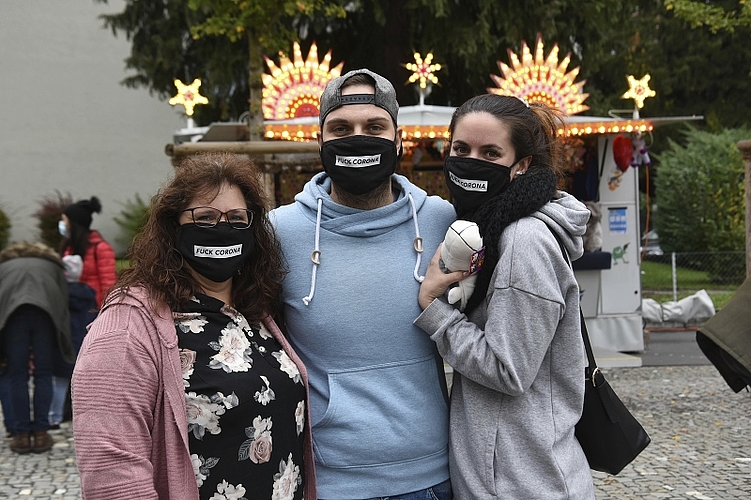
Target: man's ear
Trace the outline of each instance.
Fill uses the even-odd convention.
[[[319,151],[320,151],[322,144],[322,133],[320,130],[317,135],[317,140],[319,147]]]
[[[396,132],[396,138],[395,142],[398,155],[398,153],[402,144],[402,136],[403,130],[401,127],[397,127]]]

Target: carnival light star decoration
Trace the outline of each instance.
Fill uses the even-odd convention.
[[[293,60],[281,53],[279,67],[265,55],[264,58],[271,74],[264,73],[262,77],[264,85],[262,103],[264,118],[268,120],[281,120],[314,116],[318,116],[320,103],[319,98],[328,82],[340,75],[344,62],[330,68],[332,50],[328,51],[320,63],[319,59],[317,45],[313,42],[304,60],[299,43],[293,42]]]
[[[425,90],[429,81],[432,84],[438,84],[438,78],[433,74],[441,69],[441,64],[431,64],[433,57],[433,53],[428,53],[423,61],[421,54],[415,52],[414,55],[415,63],[406,63],[405,65],[406,69],[414,73],[409,77],[409,83],[414,83],[419,81],[419,87]]]
[[[644,100],[649,97],[653,97],[657,94],[654,90],[650,89],[648,83],[651,77],[648,73],[642,79],[638,80],[632,75],[627,76],[630,88],[627,92],[623,94],[622,98],[627,99],[634,99],[637,109],[641,109],[644,104]]]
[[[188,117],[193,116],[194,106],[198,104],[206,104],[210,101],[204,96],[200,95],[199,90],[198,90],[201,84],[201,80],[196,78],[190,85],[186,85],[178,79],[173,80],[178,92],[178,93],[167,102],[172,105],[183,105]]]
[[[521,58],[509,48],[508,51],[511,67],[499,60],[497,64],[503,76],[490,75],[498,88],[487,88],[489,93],[519,97],[531,102],[541,102],[555,108],[568,115],[574,115],[590,108],[582,103],[588,96],[583,90],[584,81],[576,82],[580,67],[567,71],[571,58],[570,52],[558,63],[559,47],[555,43],[546,59],[541,34],[538,33],[534,53],[529,48],[526,42],[522,40],[522,51]]]

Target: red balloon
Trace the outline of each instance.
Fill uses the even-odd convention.
[[[627,170],[631,162],[633,151],[632,141],[627,137],[619,135],[613,140],[613,153],[615,162],[618,168],[623,172]]]

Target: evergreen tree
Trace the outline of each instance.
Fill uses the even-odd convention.
[[[321,53],[332,49],[332,63],[345,62],[344,71],[367,66],[393,81],[402,106],[417,103],[414,87],[405,85],[410,74],[403,65],[413,59],[412,53],[434,51],[434,61],[441,63],[440,86],[434,87],[427,103],[454,106],[494,85],[489,74],[500,74],[496,61],[509,62],[507,49],[520,53],[522,39],[532,46],[538,32],[543,34],[546,53],[558,42],[561,58],[570,51],[569,69],[580,66],[579,80],[586,80],[588,114],[606,116],[609,111],[633,106],[620,97],[628,88],[625,76],[650,74],[657,96],[646,101],[642,117],[704,115],[711,130],[741,126],[751,121],[751,102],[746,97],[750,91],[751,45],[746,28],[714,32],[705,25],[694,30],[676,6],[690,0],[667,1],[668,10],[661,0],[530,0],[523,2],[504,0],[319,0],[273,2],[269,0],[238,2],[231,0],[127,0],[124,12],[102,17],[114,33],[124,33],[133,44],[125,67],[135,72],[124,81],[125,85],[145,87],[165,99],[174,93],[173,77],[187,82],[198,76],[202,79],[201,93],[210,98],[210,105],[196,107],[196,123],[237,119],[249,106],[261,106],[258,92],[263,54],[277,61],[277,51],[290,52],[292,39],[299,39],[304,54],[315,40]],[[674,126],[655,131],[655,148],[667,143],[666,136],[677,138]],[[735,4],[729,0],[710,4]]]

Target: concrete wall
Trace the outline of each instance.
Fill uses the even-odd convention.
[[[121,228],[112,220],[123,208],[123,203],[138,194],[147,201],[173,170],[163,147],[172,140],[172,133],[186,124],[181,107],[174,107],[150,95],[146,89],[132,90],[119,84],[126,75],[124,64],[130,46],[123,36],[115,38],[97,17],[103,13],[121,12],[125,6],[122,0],[110,0],[109,4],[100,4],[90,0],[0,0],[0,206],[12,220],[12,240],[38,241],[37,221],[30,215],[39,208],[39,199],[54,195],[55,190],[71,194],[75,200],[99,196],[103,206],[102,214],[94,214],[92,228],[100,231],[121,253],[124,249],[114,244]]]

